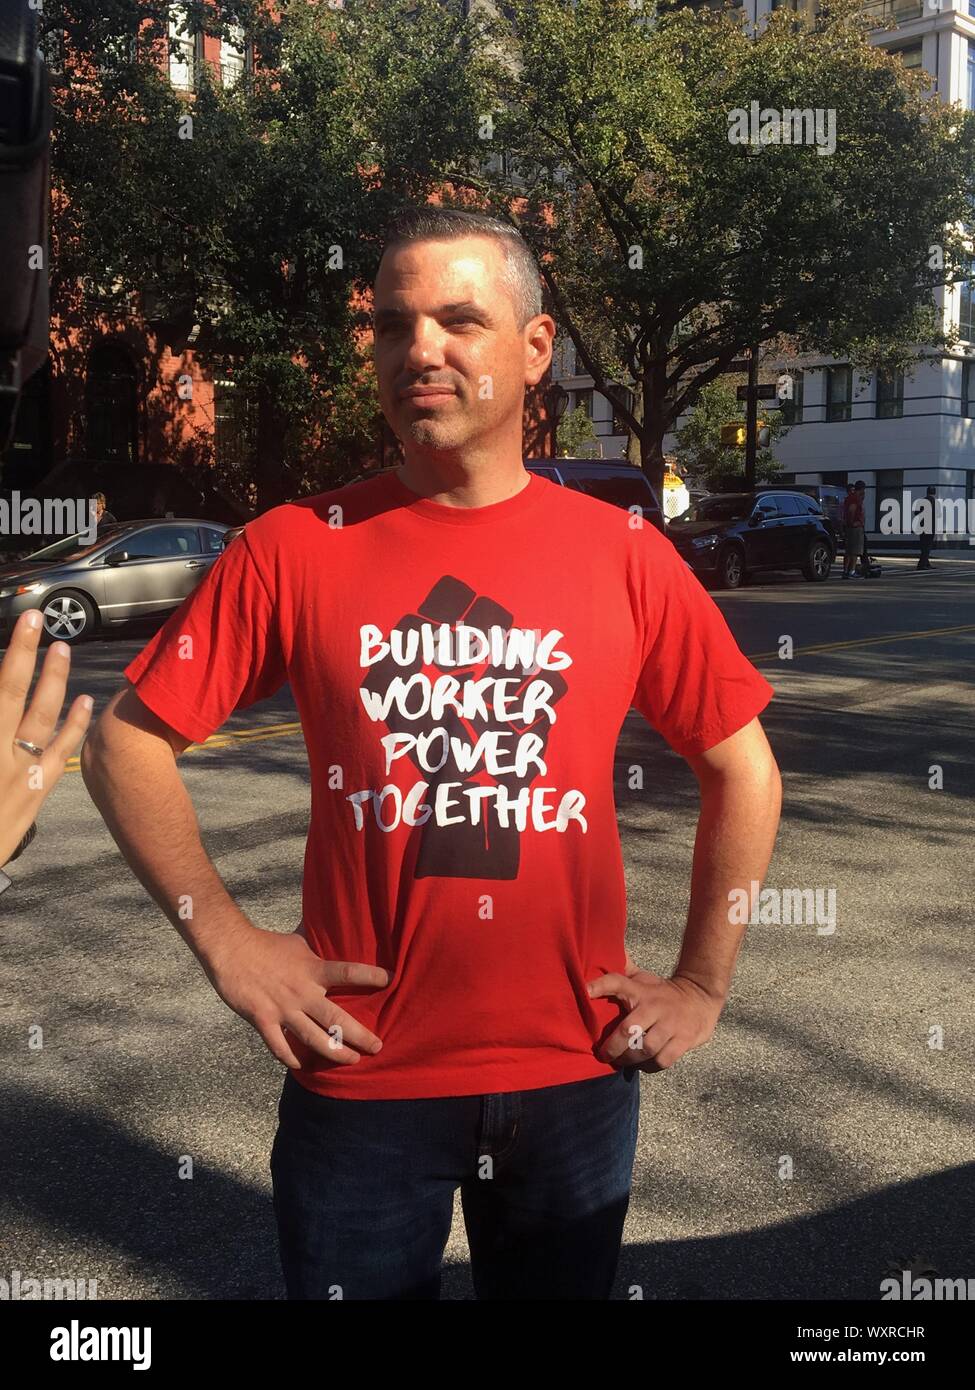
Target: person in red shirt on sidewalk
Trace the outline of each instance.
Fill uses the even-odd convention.
[[[478,1299],[609,1298],[617,1265],[637,1140],[640,1072],[666,1069],[714,1036],[744,932],[728,905],[765,876],[779,819],[781,780],[758,717],[773,691],[736,645],[720,611],[665,537],[643,518],[527,472],[521,455],[524,395],[549,369],[556,323],[543,311],[538,266],[516,230],[478,214],[427,207],[407,210],[388,234],[374,291],[375,362],[383,413],[403,445],[404,465],[342,488],[275,508],[250,523],[136,659],[83,749],[83,777],[129,864],[191,948],[221,999],[252,1025],[287,1071],[270,1162],[282,1262],[289,1298],[437,1299],[456,1190],[460,1189]],[[206,852],[175,762],[183,749],[290,681],[307,744],[312,792],[299,929],[289,934],[257,929],[233,901]],[[615,742],[632,705],[693,768],[702,796],[687,922],[678,962],[669,976],[637,967],[625,948],[626,896],[613,786]]]
[[[850,487],[843,503],[844,545],[844,566],[841,577],[845,579],[855,575],[855,567],[858,560],[865,564],[865,522],[864,505],[865,483],[860,480]]]

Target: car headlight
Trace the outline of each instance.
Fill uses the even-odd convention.
[[[40,582],[36,582],[31,584],[14,586],[0,590],[0,599],[21,595],[27,593],[36,593],[41,591],[45,586]]]
[[[718,537],[711,535],[692,539],[691,544],[693,548],[700,549],[708,549],[712,548],[718,544]]]

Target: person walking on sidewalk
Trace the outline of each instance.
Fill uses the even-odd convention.
[[[920,556],[916,569],[921,570],[929,570],[933,568],[930,557],[934,542],[936,487],[930,485],[926,490],[926,505],[924,509],[922,529],[920,535]]]
[[[764,879],[779,819],[781,778],[758,718],[773,690],[737,646],[721,612],[667,539],[641,517],[526,471],[523,458],[524,393],[548,372],[556,323],[543,310],[538,266],[510,224],[456,209],[410,208],[388,233],[374,288],[374,350],[381,409],[403,446],[404,464],[357,483],[276,507],[250,523],[132,664],[82,753],[83,778],[129,864],[198,958],[212,986],[286,1068],[270,1165],[282,1265],[290,1299],[437,1299],[456,1190],[461,1193],[477,1299],[608,1299],[617,1267],[638,1131],[640,1071],[659,1072],[711,1039],[727,999],[744,928],[730,906]],[[290,681],[310,759],[311,815],[296,932],[259,929],[237,905],[207,854],[176,760],[186,748]],[[612,779],[617,736],[633,705],[691,767],[701,801],[683,945],[669,975],[638,967],[625,947],[626,895]]]
[[[93,495],[93,499],[97,532],[100,533],[105,528],[116,523],[117,519],[107,508],[105,493],[99,491]]]
[[[844,542],[845,550],[842,578],[846,579],[853,576],[858,559],[865,565],[865,532],[864,501],[865,483],[860,479],[849,489],[843,505]]]

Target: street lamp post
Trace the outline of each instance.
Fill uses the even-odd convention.
[[[748,372],[748,382],[746,408],[745,473],[745,491],[754,490],[756,479],[757,429],[757,387],[759,344],[753,344],[751,349]]]
[[[550,457],[554,458],[558,457],[557,431],[559,422],[566,411],[569,401],[569,394],[559,382],[554,382],[549,386],[547,404],[552,421]]]

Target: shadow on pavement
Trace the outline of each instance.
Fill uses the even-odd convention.
[[[0,1098],[0,1141],[5,1157],[5,1202],[22,1217],[117,1254],[119,1285],[99,1288],[99,1297],[127,1297],[124,1280],[127,1267],[158,1288],[158,1296],[197,1299],[274,1299],[283,1297],[270,1195],[198,1163],[192,1181],[177,1177],[178,1155],[125,1132],[104,1117],[68,1108],[25,1091],[10,1090]],[[966,1278],[970,1273],[970,1234],[975,1225],[975,1163],[891,1186],[814,1215],[725,1236],[624,1245],[613,1296],[619,1299],[879,1299],[881,1281],[905,1268],[943,1278]],[[454,1262],[444,1268],[443,1298],[460,1300],[473,1298],[469,1266]],[[40,1276],[47,1272],[10,1249],[11,1267]],[[63,1276],[86,1277],[84,1269],[58,1271]],[[57,1141],[37,1145],[38,1132]]]

